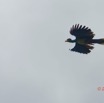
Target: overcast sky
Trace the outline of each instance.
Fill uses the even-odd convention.
[[[95,34],[95,38],[104,38],[104,0],[0,0],[0,103],[104,103],[104,91],[98,91],[97,88],[100,87],[104,87],[104,45],[95,45],[94,50],[90,54],[86,55],[69,51],[74,45],[74,44],[67,43],[63,42],[69,37],[74,38],[69,34],[69,30],[72,25],[78,23],[90,27]]]

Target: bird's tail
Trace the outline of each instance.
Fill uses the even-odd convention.
[[[94,39],[93,38],[92,43],[96,43],[104,45],[104,38],[100,38],[102,39]]]

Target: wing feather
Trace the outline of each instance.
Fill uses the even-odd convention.
[[[89,48],[85,45],[81,45],[77,43],[76,44],[74,47],[74,48],[71,49],[71,51],[79,52],[80,53],[87,54],[91,52],[90,49],[91,48]]]
[[[75,26],[74,24],[70,30],[70,34],[75,36],[77,38],[88,39],[92,39],[93,38],[95,34],[91,31],[92,30],[88,28],[88,27],[77,24]]]

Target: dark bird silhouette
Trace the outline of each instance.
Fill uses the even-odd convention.
[[[90,53],[91,51],[94,47],[92,46],[96,43],[99,44],[104,44],[104,38],[98,39],[94,39],[92,38],[96,35],[92,32],[92,30],[85,26],[84,26],[77,24],[75,26],[74,24],[70,30],[70,34],[76,37],[76,38],[77,39],[73,40],[69,38],[64,42],[76,43],[74,47],[74,48],[71,49],[71,51],[73,51],[81,53],[86,54]]]

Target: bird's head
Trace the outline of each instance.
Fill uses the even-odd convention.
[[[66,41],[65,39],[65,42],[72,42],[74,41],[70,38],[69,37]]]

